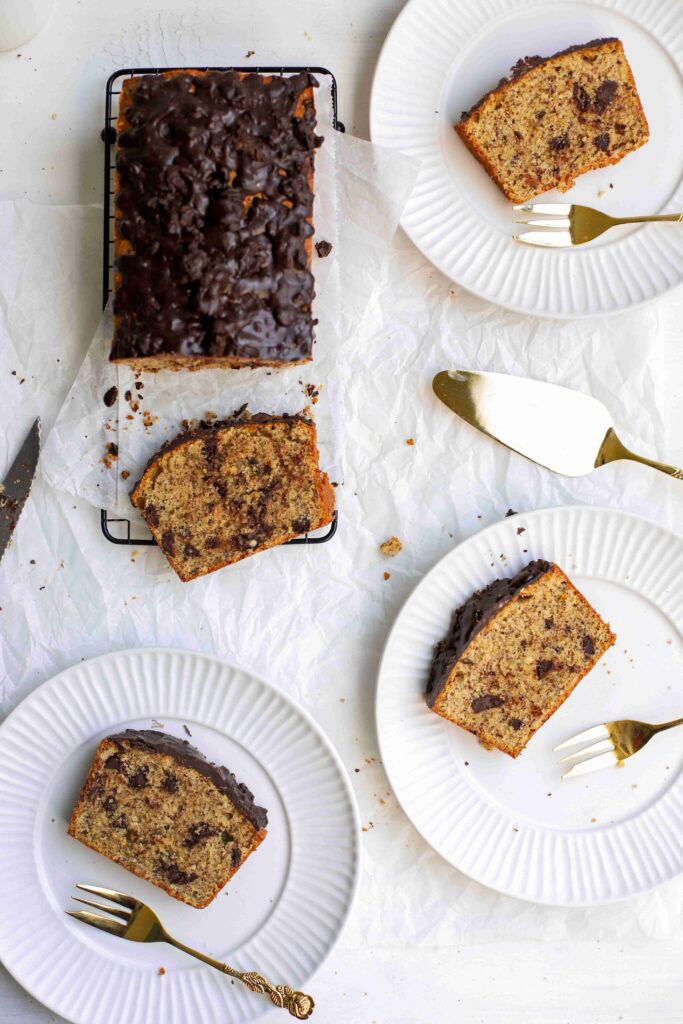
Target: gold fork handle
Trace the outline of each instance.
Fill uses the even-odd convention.
[[[665,723],[658,724],[652,726],[654,732],[659,732],[667,730],[678,726],[683,725],[683,718],[681,718]]]
[[[631,451],[624,446],[612,428],[609,428],[595,463],[596,467],[622,459],[634,461],[651,467],[671,476],[676,479],[683,480],[683,470],[677,467],[646,458]]]
[[[267,995],[276,1007],[285,1009],[294,1017],[299,1020],[307,1020],[311,1015],[315,1005],[313,998],[305,993],[294,990],[285,985],[274,985],[257,972],[243,972],[196,950],[167,935],[167,940],[170,944],[222,972],[240,981],[253,992]]]
[[[625,217],[612,217],[615,224],[650,223],[651,222],[683,222],[683,213],[674,213],[666,215],[653,215]]]

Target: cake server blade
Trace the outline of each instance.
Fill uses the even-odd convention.
[[[520,454],[554,471],[567,476],[581,476],[611,461],[627,459],[651,466],[679,479],[683,479],[683,470],[634,454],[622,444],[613,428],[611,416],[603,404],[589,395],[552,384],[505,374],[457,369],[438,373],[433,380],[433,389],[438,398],[450,409],[473,426]]]
[[[40,452],[40,420],[36,418],[4,480],[0,490],[0,561],[9,543],[31,488]]]

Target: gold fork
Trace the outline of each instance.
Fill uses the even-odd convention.
[[[591,727],[553,748],[556,752],[580,744],[589,743],[586,747],[561,759],[561,764],[587,756],[587,759],[571,767],[562,777],[567,778],[581,775],[608,767],[622,764],[625,760],[642,749],[656,734],[683,724],[683,718],[660,724],[651,724],[635,720],[618,720]]]
[[[512,220],[517,224],[526,224],[533,228],[539,228],[544,230],[534,230],[513,236],[517,240],[527,244],[545,247],[565,247],[579,245],[592,240],[598,237],[613,226],[626,224],[660,222],[683,222],[683,214],[676,213],[664,215],[621,217],[613,217],[587,206],[564,204],[539,204],[517,205],[513,207],[514,211],[533,214],[531,218]]]
[[[257,972],[242,972],[189,947],[169,934],[153,910],[143,903],[123,893],[110,889],[78,883],[76,888],[119,904],[119,909],[77,897],[71,897],[76,901],[111,915],[119,920],[83,911],[66,911],[69,916],[113,935],[138,942],[166,942],[224,973],[242,982],[253,992],[267,995],[276,1007],[287,1009],[290,1014],[300,1020],[306,1020],[312,1013],[315,1005],[312,997],[283,985],[273,985]]]

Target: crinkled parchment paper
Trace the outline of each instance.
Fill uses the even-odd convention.
[[[381,648],[399,607],[422,576],[455,544],[514,509],[519,510],[583,501],[631,510],[677,529],[683,521],[683,485],[639,465],[611,465],[583,479],[565,479],[532,465],[457,421],[431,394],[433,373],[455,364],[533,376],[590,392],[609,405],[625,444],[675,463],[683,464],[683,338],[679,294],[612,318],[571,323],[536,319],[503,311],[462,292],[430,265],[399,231],[387,255],[386,242],[402,193],[396,157],[347,138],[341,201],[363,214],[345,226],[340,242],[343,293],[351,312],[342,311],[333,352],[326,353],[321,339],[311,373],[336,393],[343,472],[337,492],[341,523],[335,539],[322,547],[277,549],[187,585],[166,573],[160,551],[113,547],[102,539],[94,506],[73,494],[84,478],[79,465],[61,464],[59,446],[84,454],[61,427],[44,455],[43,467],[0,570],[0,679],[5,708],[66,665],[107,650],[154,644],[206,650],[249,667],[303,703],[335,743],[357,792],[364,829],[364,864],[360,895],[342,945],[359,950],[393,945],[437,951],[458,992],[456,951],[464,947],[486,961],[488,948],[507,941],[522,956],[539,956],[538,977],[542,984],[544,948],[582,950],[585,964],[596,941],[618,953],[624,940],[676,939],[683,912],[683,880],[617,907],[565,910],[527,905],[484,889],[450,868],[418,836],[396,803],[379,760],[374,725],[374,686]],[[0,205],[1,459],[5,467],[36,411],[52,421],[96,330],[99,315],[98,210]],[[377,545],[395,533],[405,546],[394,559],[382,559]],[[380,236],[383,259],[367,261]],[[65,492],[46,483],[59,473]],[[368,301],[362,321],[352,310]]]

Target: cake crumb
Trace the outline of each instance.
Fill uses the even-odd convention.
[[[391,573],[385,571],[383,574],[383,577],[385,581],[391,578]]]
[[[414,439],[411,437],[406,440],[406,444],[409,446],[413,446],[415,443]]]
[[[379,547],[380,552],[385,556],[390,557],[394,557],[400,553],[403,548],[402,542],[395,536],[391,536],[388,540],[384,541]]]
[[[319,258],[324,258],[328,256],[331,252],[333,248],[332,244],[325,240],[321,240],[315,244],[316,252]]]
[[[120,475],[123,480],[127,480],[130,476],[130,471],[126,470],[123,470]]]
[[[253,49],[249,49],[244,55],[244,59],[247,59],[255,55],[255,51]]]
[[[164,976],[166,972],[165,968],[164,967],[160,967],[158,970],[158,975],[160,976]]]

